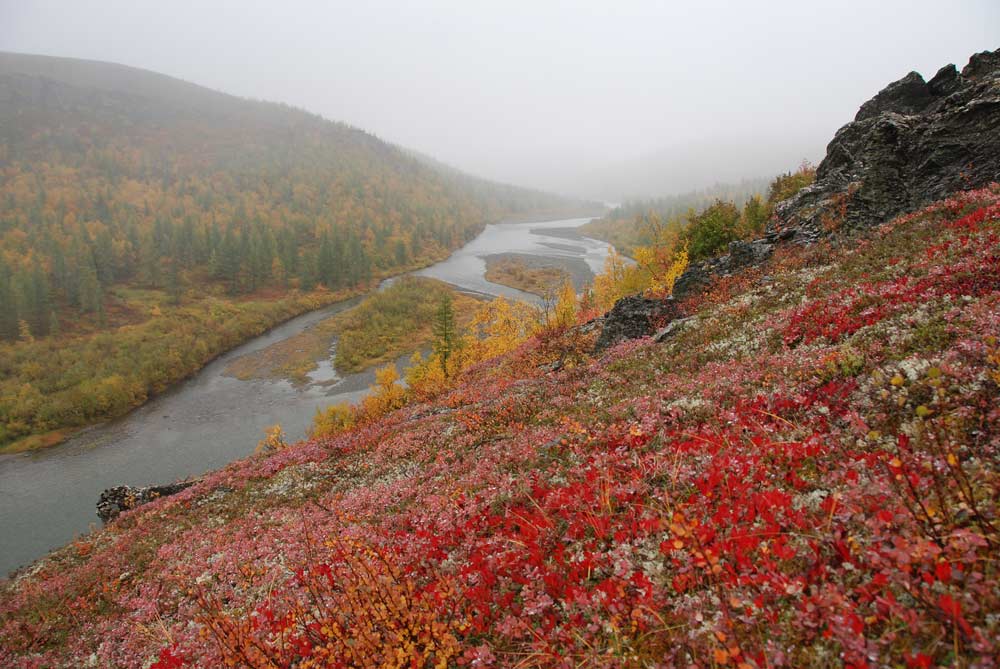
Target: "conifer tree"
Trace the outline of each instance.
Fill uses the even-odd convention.
[[[441,301],[438,308],[433,326],[433,333],[435,338],[433,348],[435,354],[439,357],[443,373],[447,379],[449,375],[448,363],[457,346],[457,332],[452,299],[450,295],[446,295]]]

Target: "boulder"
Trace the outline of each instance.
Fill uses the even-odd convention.
[[[134,487],[126,485],[116,486],[103,491],[96,506],[98,515],[105,524],[125,511],[130,510],[159,498],[175,494],[195,484],[199,479],[192,479],[159,486]]]
[[[665,300],[647,298],[640,295],[632,295],[621,299],[604,315],[602,331],[595,345],[595,352],[600,352],[625,340],[638,338],[652,334],[659,327],[677,316],[675,301],[669,298]]]
[[[735,272],[744,268],[758,265],[768,259],[773,251],[774,243],[764,239],[749,241],[736,241],[729,243],[725,266],[721,271],[728,272]]]
[[[770,257],[777,242],[768,238],[749,241],[737,241],[730,243],[727,254],[691,264],[675,281],[671,296],[663,301],[635,295],[621,298],[602,319],[603,328],[595,346],[595,351],[600,351],[624,340],[646,336],[656,333],[656,341],[661,341],[670,335],[674,330],[670,328],[671,322],[680,314],[677,302],[689,296],[697,294],[716,278],[729,275],[762,263]]]
[[[710,262],[697,262],[691,264],[675,281],[673,286],[672,295],[675,300],[682,300],[686,297],[700,293],[704,288],[710,284],[714,277],[714,268]]]

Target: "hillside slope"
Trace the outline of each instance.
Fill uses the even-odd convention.
[[[1000,186],[953,197],[855,238],[779,249],[765,267],[734,276],[680,306],[687,318],[663,344],[638,339],[554,373],[542,364],[565,354],[566,341],[535,341],[508,358],[482,366],[438,401],[405,409],[372,426],[233,464],[179,495],[153,502],[53,555],[3,585],[0,601],[0,656],[8,666],[149,666],[219,666],[225,657],[239,666],[339,666],[332,657],[364,666],[436,665],[649,666],[840,666],[992,666],[1000,636],[997,562],[1000,486],[1000,343]]]
[[[102,286],[138,275],[148,283],[159,284],[154,259],[186,270],[207,266],[214,252],[220,265],[213,273],[241,292],[275,280],[270,264],[236,248],[236,258],[224,257],[227,233],[239,238],[248,229],[255,252],[259,235],[272,234],[270,255],[282,261],[288,278],[298,276],[303,255],[316,252],[325,233],[346,250],[333,259],[345,267],[310,267],[312,279],[331,286],[358,279],[373,270],[404,266],[412,259],[464,242],[488,221],[505,214],[564,205],[567,201],[547,194],[486,182],[420,159],[363,131],[283,105],[242,99],[158,74],[114,64],[8,53],[0,54],[0,219],[3,223],[5,261],[13,267],[42,262],[57,293],[82,252],[72,244],[88,245]],[[155,237],[146,249],[146,234]]]

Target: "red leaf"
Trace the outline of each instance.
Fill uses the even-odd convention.
[[[939,599],[939,605],[944,612],[953,618],[957,618],[961,616],[961,604],[948,594],[942,594]]]
[[[915,655],[906,654],[906,659],[907,667],[911,669],[931,669],[933,662],[931,657],[923,653],[918,653]]]

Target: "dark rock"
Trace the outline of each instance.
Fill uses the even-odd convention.
[[[946,96],[951,94],[958,90],[961,86],[961,76],[954,64],[950,64],[941,68],[937,73],[927,84],[928,88],[932,95],[937,96]]]
[[[872,118],[886,112],[894,112],[904,114],[915,114],[924,110],[932,101],[933,97],[922,76],[915,72],[911,72],[903,78],[890,84],[870,100],[862,105],[855,117],[855,121]]]
[[[115,518],[124,511],[130,510],[159,498],[175,494],[195,484],[199,479],[193,479],[160,486],[135,487],[124,485],[111,488],[103,491],[96,506],[98,515],[105,524]]]
[[[722,256],[692,264],[674,283],[672,295],[678,301],[697,293],[719,276],[725,276],[762,263],[770,257],[778,240],[794,237],[795,231],[790,232],[786,231],[777,232],[773,237],[748,241],[734,241],[729,244],[728,253]]]
[[[847,230],[873,226],[961,190],[982,187],[1000,179],[1000,50],[975,54],[960,75],[954,66],[943,67],[927,85],[915,72],[890,85],[861,107],[855,120],[839,130],[828,146],[826,156],[817,169],[816,182],[777,206],[767,231],[769,241],[794,237],[796,242],[806,242],[838,229]]]
[[[766,240],[759,239],[751,241],[735,241],[730,243],[728,249],[728,266],[725,271],[736,271],[743,268],[757,265],[768,259],[773,251],[774,245]]]
[[[776,242],[767,238],[751,241],[740,241],[732,242],[726,255],[691,264],[674,283],[671,297],[665,300],[654,300],[637,296],[630,296],[618,301],[603,319],[603,329],[594,349],[598,352],[623,340],[646,336],[653,333],[657,327],[668,328],[679,313],[677,302],[700,292],[718,277],[729,275],[749,267],[761,264],[771,256]],[[662,328],[657,334],[659,342],[667,336]]]
[[[704,288],[710,284],[714,277],[713,273],[708,263],[700,262],[692,264],[676,279],[673,287],[672,296],[677,300],[682,300],[692,295],[700,293]]]
[[[670,298],[663,300],[646,298],[640,295],[633,295],[620,299],[604,317],[602,331],[595,345],[595,352],[602,351],[625,340],[639,338],[653,333],[659,327],[677,316],[676,302]]]
[[[678,314],[677,302],[701,292],[716,279],[765,262],[779,243],[811,244],[834,231],[870,227],[961,190],[982,187],[1000,179],[1000,50],[975,54],[960,74],[954,65],[945,66],[927,84],[915,71],[891,84],[861,107],[854,121],[841,128],[828,146],[826,156],[817,168],[817,181],[778,205],[762,240],[732,242],[726,255],[692,264],[674,283],[672,299],[657,301],[634,296],[621,299],[604,318],[604,328],[595,347],[598,352],[625,339],[647,336],[659,325],[658,340],[665,339],[677,330],[670,323]]]
[[[995,78],[1000,70],[1000,49],[992,52],[988,51],[980,52],[973,55],[966,66],[962,71],[962,77],[968,79],[977,79],[986,77],[991,78]]]

